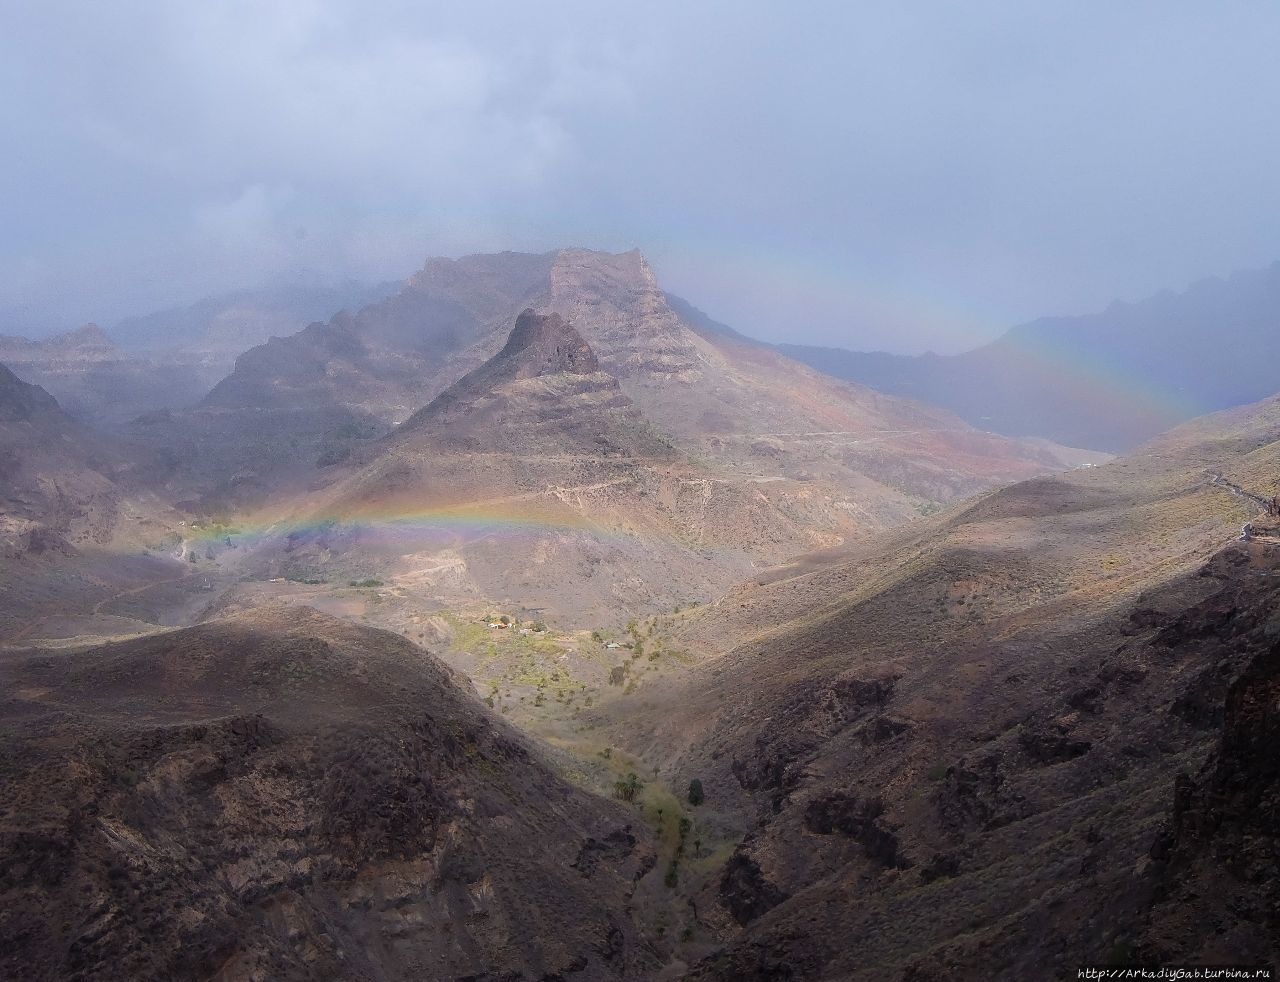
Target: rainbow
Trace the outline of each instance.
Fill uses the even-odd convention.
[[[494,536],[521,538],[556,533],[577,533],[599,538],[637,538],[634,532],[589,519],[567,508],[550,508],[524,502],[518,508],[510,504],[480,502],[472,504],[437,506],[372,502],[338,512],[322,510],[295,516],[254,515],[191,526],[186,537],[191,542],[212,542],[230,539],[238,546],[251,546],[298,537],[310,539],[329,534],[358,536],[363,543],[392,542],[402,545],[408,539],[443,547]]]
[[[1183,420],[1206,414],[1216,409],[1177,390],[1157,384],[1145,373],[1104,360],[1093,353],[1052,334],[1030,335],[1026,332],[1016,330],[1002,338],[1001,345],[1011,357],[1011,368],[1021,368],[1028,373],[1053,373],[1066,380],[1084,396],[1116,413],[1140,413],[1163,421],[1165,428]]]
[[[975,348],[973,339],[989,335],[992,323],[1014,319],[997,311],[963,310],[958,302],[945,303],[904,282],[895,282],[889,271],[860,270],[834,255],[748,249],[744,241],[682,240],[682,245],[699,261],[700,279],[717,287],[713,292],[744,297],[769,291],[781,296],[808,296],[833,309],[859,310],[858,320],[882,326],[927,327],[936,335],[955,337],[958,350]],[[1168,426],[1222,407],[1203,404],[1175,389],[1155,383],[1136,366],[1121,366],[1102,360],[1066,338],[1029,337],[1016,329],[1002,337],[1001,345],[1009,356],[1010,370],[1052,374],[1085,398],[1124,413],[1148,416]],[[845,347],[861,351],[856,324],[851,324]],[[669,238],[670,230],[655,230],[654,242]]]

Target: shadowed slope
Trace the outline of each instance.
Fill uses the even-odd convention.
[[[1280,491],[1280,423],[1271,400],[1248,410],[1208,417],[1104,467],[1013,485],[904,533],[770,572],[713,604],[654,627],[705,654],[702,665],[639,690],[613,707],[616,740],[663,766],[674,787],[699,776],[722,821],[735,821],[743,838],[697,903],[704,924],[732,946],[692,974],[699,979],[933,979],[977,974],[1026,978],[1042,967],[1104,961],[1114,947],[1138,945],[1223,960],[1208,928],[1189,935],[1175,905],[1147,918],[1159,889],[1178,891],[1176,871],[1164,878],[1149,857],[1171,808],[1175,775],[1198,768],[1214,741],[1231,681],[1266,645],[1280,570],[1280,540],[1230,544],[1260,506],[1235,485],[1263,498]],[[1264,919],[1238,910],[1229,917],[1241,953],[1274,958]],[[1224,912],[1230,891],[1184,832],[1177,851],[1216,891],[1206,909]]]
[[[296,609],[261,612],[74,654],[9,655],[0,665],[9,699],[0,711],[4,757],[0,931],[3,973],[14,978],[543,978],[577,972],[601,980],[633,975],[653,959],[624,912],[634,879],[651,861],[620,809],[570,788],[510,729],[467,692],[468,684],[425,651],[393,635]]]

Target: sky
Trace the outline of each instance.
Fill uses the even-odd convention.
[[[765,339],[906,352],[965,350],[1035,316],[1080,313],[1280,259],[1280,4],[1226,0],[1079,0],[1071,3],[773,0],[632,3],[381,0],[41,0],[0,0],[0,333],[36,335],[124,317],[285,276],[403,278],[430,256],[576,246],[646,252],[665,287],[745,333]]]

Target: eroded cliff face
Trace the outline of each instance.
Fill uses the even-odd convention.
[[[549,306],[572,323],[582,325],[609,372],[622,379],[657,386],[673,382],[696,384],[704,379],[703,363],[699,359],[694,334],[669,305],[647,260],[638,250],[612,255],[584,250],[563,250],[557,253],[549,275]]]

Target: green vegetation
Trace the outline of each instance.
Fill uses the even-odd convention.
[[[614,797],[627,802],[634,802],[638,793],[644,786],[635,773],[630,771],[625,779],[615,782],[614,789]]]
[[[383,580],[376,578],[367,578],[362,580],[352,580],[349,584],[351,587],[366,588],[380,587],[384,585]]]
[[[683,857],[688,836],[692,828],[692,823],[690,819],[682,816],[677,823],[678,839],[677,844],[667,868],[663,883],[669,888],[674,888],[678,885],[680,861]]]
[[[697,778],[693,778],[690,783],[687,794],[687,799],[689,804],[696,807],[702,804],[705,799],[702,782]]]

